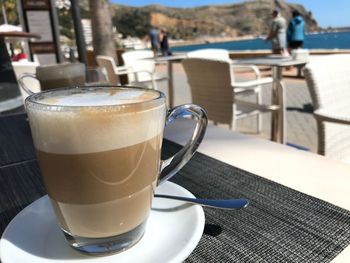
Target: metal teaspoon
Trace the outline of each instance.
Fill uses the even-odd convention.
[[[154,197],[159,198],[165,198],[169,199],[178,200],[194,204],[196,204],[213,208],[224,209],[237,209],[244,208],[248,206],[249,202],[247,199],[208,199],[190,198],[178,196],[155,194]]]

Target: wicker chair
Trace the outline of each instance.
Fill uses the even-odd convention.
[[[269,84],[271,80],[258,79],[253,81],[243,82],[235,82],[232,67],[230,60],[218,60],[198,58],[188,58],[183,60],[183,64],[191,90],[193,102],[203,107],[208,113],[208,117],[216,124],[221,123],[228,124],[231,129],[235,129],[236,120],[240,118],[246,117],[265,112],[268,112],[279,109],[277,105],[265,105],[245,101],[237,99],[235,95],[242,93],[255,93],[255,89],[257,85]]]
[[[129,85],[136,85],[156,89],[155,81],[152,76],[152,72],[147,71],[143,69],[136,69],[132,67],[128,66],[116,66],[113,58],[112,57],[100,55],[96,57],[97,64],[101,67],[106,69],[108,78],[109,84],[118,85],[120,84],[120,75],[128,75],[128,81]],[[144,79],[140,80],[134,77],[129,77],[141,73],[146,74],[149,76],[148,79]]]
[[[136,50],[134,51],[129,51],[122,53],[122,57],[124,62],[124,65],[133,69],[137,73],[133,74],[128,74],[129,81],[134,82],[147,82],[147,81],[152,83],[152,88],[157,90],[157,82],[160,81],[167,80],[167,76],[163,75],[158,75],[156,72],[156,65],[154,59],[154,55],[153,51],[149,50]]]
[[[107,75],[109,84],[116,85],[120,84],[120,75],[126,75],[128,72],[129,68],[121,66],[122,67],[116,66],[115,62],[113,58],[109,56],[104,56],[100,55],[95,57],[98,65],[102,68],[105,68]]]
[[[350,162],[350,71],[350,55],[330,55],[312,59],[305,67],[304,73],[312,100],[314,108],[314,115],[317,121],[318,137],[318,153],[334,159]]]
[[[207,48],[209,49],[201,49],[192,51],[187,53],[187,57],[192,58],[202,58],[211,59],[218,60],[216,59],[225,60],[230,60],[229,50],[223,49]],[[272,78],[267,78],[261,79],[260,71],[257,66],[251,65],[240,65],[236,64],[231,66],[232,70],[244,70],[253,71],[256,79],[259,79],[264,82],[264,84],[268,83],[272,83]],[[261,105],[262,99],[261,86],[256,84],[247,82],[248,86],[255,86],[254,90],[254,94],[256,97],[256,102]],[[260,113],[257,118],[257,132],[260,133],[262,129],[262,117]],[[247,94],[246,89],[241,87],[236,87],[235,92],[242,95]],[[250,91],[248,94],[251,94],[251,89]]]

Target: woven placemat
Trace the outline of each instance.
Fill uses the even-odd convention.
[[[19,115],[8,116],[4,116],[0,117],[0,167],[17,163],[24,161],[33,160],[36,158],[33,144],[30,130],[29,123],[25,114],[17,114]]]
[[[201,240],[197,247],[185,262],[272,262],[329,262],[345,248],[350,244],[350,212],[326,202],[299,192],[248,172],[234,167],[197,152],[191,160],[172,180],[192,192],[195,196],[203,198],[246,198],[250,200],[250,204],[246,209],[231,211],[205,208],[206,224],[205,230]],[[181,146],[165,140],[163,148],[163,158],[169,156],[178,150]]]
[[[36,161],[27,161],[14,165],[10,165],[0,168],[0,237],[8,224],[20,211],[37,199],[46,194],[46,192],[41,179],[39,168]]]

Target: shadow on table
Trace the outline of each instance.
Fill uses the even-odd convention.
[[[308,103],[307,104],[303,104],[303,108],[293,107],[287,107],[287,111],[296,111],[304,113],[308,113],[312,114],[314,110],[314,108],[312,104]]]

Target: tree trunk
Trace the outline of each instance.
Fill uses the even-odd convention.
[[[91,15],[91,20],[93,40],[93,47],[95,56],[100,55],[112,56],[117,64],[115,48],[115,42],[112,25],[112,20],[109,8],[109,0],[89,0],[90,11]]]

